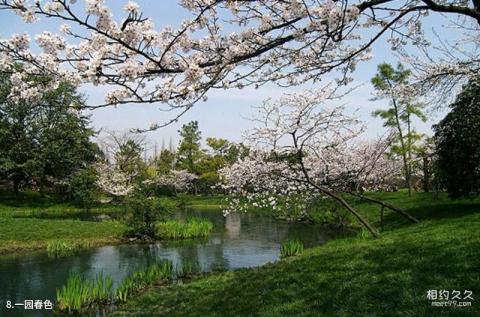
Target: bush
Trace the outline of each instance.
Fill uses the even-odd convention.
[[[79,171],[72,177],[71,184],[71,192],[73,203],[78,206],[86,210],[90,210],[94,205],[97,198],[97,189],[96,182],[98,178],[98,174],[95,168],[89,167]]]
[[[126,198],[125,205],[126,210],[124,220],[125,224],[130,228],[126,233],[126,237],[133,237],[143,239],[154,239],[156,236],[155,226],[156,222],[162,218],[167,211],[160,202],[159,200],[139,195],[134,195],[136,196]]]

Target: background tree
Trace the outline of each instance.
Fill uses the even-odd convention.
[[[225,139],[219,138],[206,138],[207,144],[214,157],[221,157],[225,161],[224,164],[228,163],[229,164],[233,164],[239,159],[243,158],[247,156],[249,151],[248,147],[241,143],[240,144],[236,144]]]
[[[148,176],[147,166],[146,162],[141,158],[144,151],[144,136],[127,132],[116,132],[106,131],[106,135],[102,136],[99,141],[101,147],[105,154],[105,159],[96,165],[99,177],[97,183],[100,188],[111,195],[118,198],[127,196],[133,193]]]
[[[201,135],[197,121],[192,121],[182,126],[181,130],[178,131],[180,135],[181,139],[177,152],[177,165],[180,169],[184,169],[191,173],[197,173],[196,165],[201,155],[200,145]]]
[[[135,176],[133,177],[137,179],[141,179],[145,177],[146,164],[142,158],[142,154],[144,150],[140,144],[131,139],[120,145],[118,151],[114,154],[115,164],[115,168],[119,170],[125,174]]]
[[[480,189],[480,83],[478,77],[471,80],[457,97],[455,102],[450,105],[451,111],[439,124],[434,126],[435,134],[434,138],[436,145],[438,161],[439,175],[443,183],[446,187],[451,197],[457,198],[474,194],[478,194]]]
[[[155,160],[155,162],[156,168],[158,173],[164,175],[168,174],[173,168],[175,164],[175,161],[176,157],[175,153],[168,149],[162,149],[159,155]]]
[[[48,91],[39,97],[26,102],[22,101],[16,102],[11,98],[12,84],[10,74],[1,73],[0,81],[0,177],[12,183],[13,189],[17,194],[22,186],[51,186],[62,183],[67,188],[71,176],[95,161],[99,149],[90,139],[95,133],[89,126],[89,119],[77,110],[83,108],[84,100],[82,96],[76,92],[75,88],[68,84],[62,82],[54,91]],[[46,78],[40,77],[36,79],[40,81]]]
[[[395,70],[391,65],[385,63],[378,66],[378,73],[373,77],[371,81],[377,92],[377,99],[389,98],[390,107],[385,110],[376,110],[372,115],[384,119],[384,126],[394,129],[396,133],[396,139],[392,145],[391,150],[393,154],[400,155],[403,162],[403,167],[406,185],[408,189],[409,196],[411,196],[412,180],[412,170],[413,154],[416,150],[415,143],[421,138],[420,134],[416,133],[412,125],[412,118],[415,116],[426,122],[426,117],[422,111],[423,105],[414,100],[408,86],[408,77],[412,74],[399,63]]]
[[[438,188],[437,184],[438,180],[436,171],[436,167],[435,146],[433,137],[426,137],[422,139],[422,143],[418,146],[417,159],[414,163],[415,163],[415,167],[419,172],[419,176],[421,179],[422,187],[424,192],[428,192],[433,189],[437,190]]]

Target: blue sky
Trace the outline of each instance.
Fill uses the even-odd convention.
[[[147,139],[151,144],[155,142],[168,144],[169,138],[173,139],[175,145],[178,141],[177,130],[185,123],[192,120],[198,120],[204,138],[209,137],[221,137],[236,141],[241,141],[243,132],[251,126],[251,122],[247,119],[255,114],[253,107],[260,104],[265,99],[278,97],[284,93],[289,93],[303,89],[305,87],[296,87],[289,89],[281,88],[273,85],[269,85],[256,90],[249,88],[238,90],[216,90],[209,93],[207,102],[198,104],[176,123],[170,126],[148,134]],[[382,40],[377,42],[373,48],[374,59],[359,65],[354,76],[356,85],[361,86],[342,100],[349,112],[356,112],[368,127],[365,138],[382,135],[385,131],[380,120],[371,117],[371,111],[388,105],[388,101],[370,101],[373,90],[369,82],[376,72],[376,65],[383,62],[396,64],[399,60],[392,54],[386,42]],[[151,122],[162,122],[172,115],[161,111],[157,105],[125,105],[117,108],[107,108],[95,110],[92,114],[92,122],[96,129],[122,130],[139,127],[143,128],[148,127]],[[145,15],[153,19],[157,30],[167,25],[178,26],[184,18],[188,17],[188,12],[178,5],[178,1],[172,0],[153,1],[143,0],[138,2]],[[0,11],[0,38],[8,38],[14,33],[29,32],[32,38],[36,34],[46,30],[57,32],[60,25],[58,21],[46,20],[33,24],[26,24],[17,16],[8,12]],[[87,95],[89,103],[94,104],[102,103],[105,89],[100,87],[86,86],[81,89]],[[420,132],[431,134],[431,124],[439,121],[445,114],[445,110],[433,114],[432,118],[426,123],[417,122],[416,127]],[[127,1],[112,0],[106,1],[113,9],[115,17],[123,17],[121,9]],[[427,32],[432,28],[438,30],[442,29],[440,16],[434,15],[428,18]]]

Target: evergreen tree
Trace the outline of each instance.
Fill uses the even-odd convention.
[[[179,133],[182,139],[181,139],[177,153],[178,161],[178,166],[180,169],[184,169],[191,173],[197,173],[196,164],[200,158],[201,154],[200,146],[201,134],[198,125],[198,121],[192,121],[187,124],[183,125]]]
[[[400,155],[402,159],[405,181],[410,196],[411,196],[412,178],[413,171],[412,170],[413,156],[417,148],[415,143],[421,139],[421,135],[417,133],[413,127],[412,118],[415,116],[426,122],[426,117],[423,112],[423,104],[411,102],[410,98],[405,98],[402,91],[408,83],[408,77],[412,74],[399,63],[395,70],[391,65],[385,63],[378,66],[378,73],[373,77],[371,81],[374,87],[382,98],[388,98],[390,102],[389,108],[385,110],[377,110],[373,112],[373,116],[382,118],[384,121],[384,126],[391,128],[395,131],[396,138],[391,147],[392,154],[396,155]]]
[[[435,134],[434,138],[437,150],[438,166],[440,177],[452,198],[457,198],[474,194],[478,194],[480,189],[480,79],[473,79],[464,87],[462,92],[457,97],[455,102],[450,106],[451,111],[439,124],[434,126]]]
[[[14,190],[17,194],[21,187],[33,185],[40,186],[49,186],[60,183],[68,183],[71,176],[88,165],[95,160],[98,153],[98,148],[90,139],[95,133],[89,126],[89,118],[83,115],[80,110],[84,107],[84,98],[70,85],[62,83],[56,90],[45,93],[41,98],[27,102],[15,103],[10,98],[11,84],[9,75],[1,72],[0,77],[0,178],[12,184]],[[37,80],[45,80],[44,77]]]

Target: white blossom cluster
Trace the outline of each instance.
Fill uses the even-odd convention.
[[[30,24],[45,18],[57,20],[60,26],[59,34],[44,32],[34,37],[42,53],[33,53],[28,35],[15,34],[9,39],[0,39],[0,70],[17,72],[18,91],[12,92],[12,98],[27,99],[39,93],[33,86],[38,85],[41,91],[53,88],[58,81],[110,86],[103,105],[97,107],[130,103],[163,103],[170,109],[177,109],[177,116],[164,124],[154,122],[149,129],[155,129],[174,121],[197,101],[204,100],[209,89],[242,88],[246,86],[259,87],[268,82],[274,82],[284,87],[322,80],[331,71],[340,83],[348,83],[351,79],[349,74],[356,69],[357,63],[371,58],[371,47],[380,37],[386,37],[393,49],[414,66],[423,85],[423,90],[455,84],[478,73],[480,66],[478,57],[480,4],[454,0],[434,1],[390,0],[386,1],[281,0],[261,1],[234,1],[180,0],[180,5],[190,11],[191,17],[176,28],[167,25],[158,31],[151,19],[144,17],[138,4],[131,0],[125,3],[123,17],[114,17],[111,9],[104,0],[88,0],[79,2],[70,0],[0,0],[0,9],[13,11]],[[454,31],[465,36],[452,42],[444,41],[435,46],[426,38],[422,22],[431,11],[457,18],[451,22]],[[35,75],[49,74],[52,83],[34,83]],[[426,53],[423,59],[408,53],[413,46]],[[12,67],[21,62],[22,67]]]
[[[246,2],[224,1],[181,1],[181,5],[193,12],[194,18],[184,21],[178,30],[168,26],[160,30],[155,30],[153,21],[142,16],[139,5],[131,0],[124,6],[125,16],[122,20],[114,19],[112,12],[103,0],[86,0],[82,10],[80,2],[64,0],[39,1],[25,0],[1,0],[0,8],[12,10],[30,23],[46,17],[62,21],[59,34],[44,32],[35,37],[36,44],[42,49],[42,54],[34,54],[30,48],[28,36],[18,35],[0,41],[0,66],[0,70],[11,69],[13,62],[20,62],[25,66],[19,71],[27,75],[46,73],[51,75],[52,79],[99,85],[109,85],[114,88],[106,95],[105,105],[115,105],[130,102],[164,102],[175,108],[189,108],[196,101],[205,99],[204,94],[211,88],[243,87],[249,85],[259,86],[269,81],[279,82],[283,85],[297,85],[306,81],[318,79],[343,59],[347,60],[340,73],[352,69],[358,61],[369,57],[368,49],[360,51],[354,44],[359,38],[346,32],[344,36],[340,34],[340,30],[348,30],[359,16],[360,11],[354,4],[349,6],[333,1],[258,1]],[[239,31],[228,33],[224,31],[218,20],[237,27]],[[31,76],[23,75],[21,84],[22,90],[31,84]],[[73,26],[80,26],[86,32],[74,33]],[[338,31],[336,39],[329,33]]]
[[[198,177],[198,176],[185,170],[172,170],[169,174],[157,176],[154,181],[155,185],[160,186],[164,186],[168,187],[173,188],[178,191],[186,191],[192,188],[194,182]]]
[[[98,163],[96,166],[99,177],[97,181],[97,185],[105,192],[114,196],[126,196],[130,194],[135,188],[132,180],[137,175],[131,175],[124,172],[112,165],[107,163]]]

